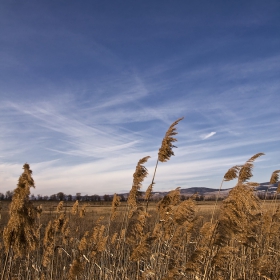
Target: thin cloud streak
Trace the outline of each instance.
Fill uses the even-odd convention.
[[[210,133],[204,136],[202,136],[202,140],[205,140],[215,135],[217,133],[215,132],[210,132]]]

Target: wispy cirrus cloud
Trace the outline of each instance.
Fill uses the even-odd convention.
[[[205,140],[215,135],[217,133],[215,132],[210,132],[209,134],[202,136],[201,135],[202,140]]]

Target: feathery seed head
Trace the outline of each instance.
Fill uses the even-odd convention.
[[[83,206],[79,213],[80,218],[84,218],[86,213],[86,206]]]
[[[149,200],[152,194],[153,186],[153,185],[156,183],[152,182],[147,189],[145,193],[144,199],[147,200]]]
[[[113,199],[112,203],[111,218],[110,218],[112,222],[116,217],[116,212],[118,205],[119,207],[120,201],[120,196],[119,196],[116,194],[115,193]]]
[[[175,222],[180,225],[187,221],[192,222],[194,218],[195,210],[195,204],[193,200],[191,199],[189,199],[182,202],[176,207],[175,207],[172,212],[175,214],[173,214]]]
[[[176,125],[184,118],[182,117],[177,120],[172,124],[171,125],[167,131],[164,138],[163,137],[161,148],[159,149],[158,156],[158,160],[161,162],[165,162],[167,161],[174,155],[173,148],[178,148],[172,143],[177,141],[177,139],[172,136],[175,136],[177,134],[176,129]]]
[[[89,231],[86,231],[84,235],[79,244],[78,250],[79,249],[80,251],[84,251],[86,250],[88,246],[88,242],[87,240],[89,235]]]
[[[51,222],[50,220],[45,230],[44,243],[43,241],[44,246],[48,246],[49,243],[53,242],[54,234],[54,232],[53,227]]]
[[[260,228],[260,200],[255,195],[252,187],[246,184],[238,183],[230,192],[228,197],[224,200],[222,206],[220,216],[217,227],[217,234],[215,238],[215,244],[221,246],[225,246],[233,236],[238,236],[238,240],[250,238],[255,235],[258,228]]]
[[[136,167],[135,173],[133,175],[133,185],[141,187],[141,185],[144,179],[148,174],[148,172],[146,168],[143,164],[147,162],[150,157],[151,156],[146,156],[138,161],[138,163]]]
[[[261,156],[266,155],[263,153],[258,153],[254,155],[246,162],[248,162],[253,163],[255,160]]]
[[[166,212],[169,212],[172,206],[175,206],[179,204],[180,202],[180,187],[176,188],[176,189],[171,191],[158,203],[157,207],[161,216],[165,216]]]
[[[140,193],[139,191],[142,185],[142,183],[144,179],[148,174],[148,172],[146,168],[143,164],[151,157],[147,156],[138,161],[135,172],[133,175],[133,184],[129,194],[127,202],[131,209],[130,213],[129,214],[130,217],[136,209],[137,207],[137,200],[140,195]]]
[[[238,179],[239,183],[243,183],[247,181],[253,176],[252,171],[254,165],[253,164],[254,161],[261,156],[265,154],[263,153],[257,153],[248,160],[246,162],[241,168],[239,172],[239,174]]]
[[[69,222],[69,218],[66,218],[61,229],[63,239],[63,243],[66,244],[67,244],[68,239],[69,241],[70,231]]]
[[[77,199],[76,201],[73,205],[71,211],[72,214],[75,215],[78,213],[79,203],[79,202]]]
[[[63,201],[60,201],[57,207],[56,211],[59,213],[62,211],[63,207]]]
[[[109,236],[102,236],[99,240],[98,244],[97,245],[97,250],[98,252],[102,252],[105,251],[107,242]]]
[[[237,178],[240,170],[242,166],[241,165],[238,165],[231,167],[226,173],[224,176],[224,181],[230,181]]]
[[[65,213],[61,213],[59,217],[55,220],[53,225],[56,232],[60,232],[61,231],[66,220],[66,216]]]
[[[99,237],[102,225],[101,226],[101,222],[104,218],[104,216],[100,217],[97,221],[95,226],[93,230],[93,235],[92,233],[91,239],[93,242],[97,244]],[[103,231],[104,233],[104,230]]]
[[[20,256],[31,251],[35,250],[37,241],[37,230],[36,223],[37,210],[29,199],[30,187],[34,187],[34,181],[32,177],[32,172],[27,163],[23,167],[24,171],[19,178],[17,186],[14,193],[10,207],[10,218],[6,227],[3,232],[3,236],[5,247],[7,251],[12,245],[16,257]]]
[[[279,178],[279,176],[280,170],[276,170],[272,173],[270,181],[270,184],[274,184],[278,182]]]

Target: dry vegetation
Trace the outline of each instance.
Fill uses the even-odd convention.
[[[232,167],[225,175],[222,181],[237,180],[236,186],[231,190],[229,196],[222,202],[197,205],[194,197],[181,202],[179,188],[173,190],[156,205],[149,202],[154,182],[158,162],[166,162],[174,155],[173,151],[176,132],[176,126],[181,118],[170,126],[162,142],[152,181],[146,192],[144,202],[139,202],[140,187],[148,172],[144,165],[150,157],[145,157],[138,162],[133,178],[133,182],[127,203],[121,204],[119,196],[115,195],[111,206],[97,207],[88,203],[60,203],[54,207],[53,202],[45,202],[42,207],[29,200],[30,189],[34,183],[29,165],[25,164],[8,211],[6,202],[1,204],[0,236],[0,279],[101,279],[143,279],[147,280],[166,279],[233,279],[280,279],[280,250],[279,246],[280,210],[276,197],[270,202],[261,201],[254,193],[255,183],[250,182],[254,161],[264,154],[260,153],[255,155],[242,165]],[[270,182],[274,184],[278,182],[280,170],[276,170],[272,174]]]

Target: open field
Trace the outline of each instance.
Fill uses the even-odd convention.
[[[96,220],[103,215],[105,218],[109,218],[111,211],[112,202],[107,202],[101,201],[103,202],[80,202],[79,204],[81,208],[85,207],[85,215],[86,219],[91,219]],[[56,217],[56,209],[59,202],[57,201],[34,201],[33,203],[35,207],[42,207],[41,220],[44,216],[44,220],[50,219]],[[209,220],[214,207],[216,203],[215,201],[196,201],[197,215],[200,215]],[[0,201],[1,209],[1,220],[0,224],[3,225],[7,223],[9,215],[9,211],[10,201]],[[67,213],[69,214],[75,202],[73,201],[64,201],[63,212]],[[270,201],[264,201],[263,204],[264,209],[268,209],[276,203],[277,207],[280,205],[280,201]],[[127,206],[127,202],[121,202],[118,208],[118,215],[120,215],[126,211]],[[150,202],[149,207],[149,211],[154,212],[157,208],[157,203],[153,202]],[[218,216],[220,207],[222,205],[222,201],[217,201],[217,209],[215,212],[216,217]]]
[[[83,218],[84,222],[84,231],[88,230],[88,231],[92,230],[97,220],[103,217],[105,222],[110,219],[112,203],[110,202],[79,202],[79,208],[86,210]],[[42,225],[42,228],[45,228],[49,221],[56,219],[57,215],[57,211],[56,210],[59,202],[55,201],[34,201],[33,203],[35,207],[39,207],[42,209],[42,213],[40,215],[40,221]],[[213,210],[215,205],[215,201],[207,201],[203,202],[199,201],[201,202],[196,202],[196,207],[197,215],[203,217],[205,222],[209,222],[211,218],[211,214]],[[1,213],[0,230],[3,230],[4,226],[7,225],[9,218],[9,209],[11,202],[9,201],[2,201],[0,204],[2,208]],[[121,202],[117,210],[116,214],[116,218],[114,222],[114,226],[118,228],[118,223],[121,223],[121,218],[127,210],[128,206],[126,202]],[[64,205],[62,211],[70,220],[71,217],[71,210],[75,202],[64,202]],[[149,205],[148,213],[155,219],[157,215],[157,203],[151,202]],[[221,204],[220,200],[217,205],[217,209],[215,212],[215,217],[217,218],[219,211],[219,207]]]
[[[85,214],[84,219],[87,226],[84,230],[92,230],[94,224],[100,217],[104,217],[105,221],[110,219],[111,209],[111,203],[107,202],[80,202],[79,207],[85,209]],[[42,212],[40,218],[43,227],[47,225],[49,221],[55,219],[57,215],[56,210],[59,202],[53,201],[35,201],[34,204],[35,207],[42,207]],[[205,221],[209,221],[211,218],[211,214],[214,208],[215,202],[196,202],[197,208],[197,215],[203,216]],[[0,229],[2,229],[7,224],[9,217],[9,210],[10,202],[6,201],[2,201],[1,204],[2,208],[1,212]],[[126,202],[121,202],[118,207],[116,220],[115,223],[116,225],[124,214],[128,207]],[[71,216],[71,210],[75,202],[64,202],[63,211],[62,211],[69,219]],[[149,214],[155,217],[157,212],[157,203],[153,202],[149,204]],[[218,210],[221,203],[222,202],[218,202],[218,207],[216,212],[215,210],[215,217],[217,217],[219,212]]]
[[[277,262],[279,257],[278,232],[277,237],[272,234],[279,229],[279,219],[269,219],[269,215],[278,216],[279,201],[258,201],[262,214],[258,221],[250,220],[253,226],[259,225],[258,233],[264,235],[255,240],[239,241],[236,236],[231,240],[226,231],[222,232],[223,236],[219,236],[217,223],[223,221],[221,208],[226,202],[200,201],[196,202],[191,200],[180,202],[179,200],[173,205],[165,205],[163,213],[160,209],[162,202],[150,203],[144,223],[141,221],[144,212],[140,205],[129,219],[129,205],[125,202],[120,203],[116,210],[116,217],[112,219],[112,203],[82,202],[78,204],[74,202],[34,201],[33,207],[42,209],[41,213],[36,215],[38,245],[28,257],[16,252],[7,259],[3,251],[0,263],[3,269],[5,265],[9,267],[5,277],[10,274],[10,279],[278,279],[279,275]],[[10,217],[9,210],[12,202],[2,201],[0,227],[1,237]],[[205,266],[210,261],[216,270],[209,268],[208,278],[203,278],[205,273]],[[237,265],[243,265],[243,271],[237,271],[234,266],[229,266],[233,260]],[[261,266],[259,262],[264,259],[269,263],[271,267]],[[243,274],[243,278],[233,278],[229,274]],[[0,238],[0,246],[4,249],[4,242]],[[266,274],[261,275],[260,269],[265,270]],[[211,222],[213,209],[215,213]],[[266,228],[270,224],[270,231]],[[184,206],[180,211],[180,205]]]

